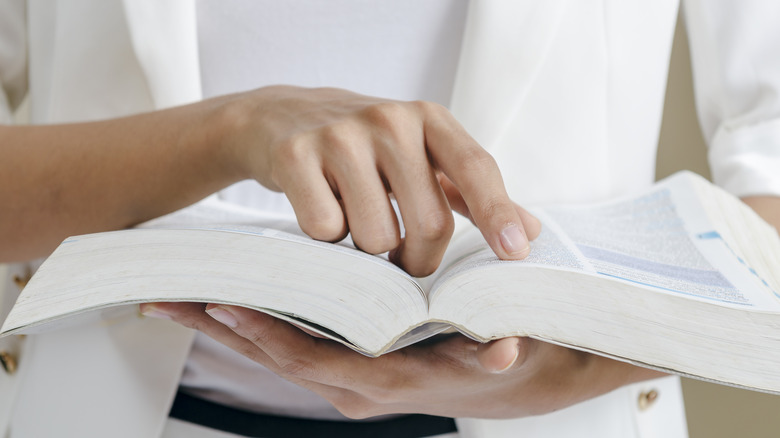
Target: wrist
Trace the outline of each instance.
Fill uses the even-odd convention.
[[[227,185],[253,177],[249,161],[250,149],[245,141],[241,140],[241,134],[248,122],[245,118],[240,101],[232,96],[223,96],[199,102],[199,117],[192,118],[192,123],[188,134],[184,141],[196,144],[198,149],[202,152],[206,165],[216,170],[220,174],[217,178],[227,182]]]

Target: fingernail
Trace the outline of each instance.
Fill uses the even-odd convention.
[[[237,320],[233,314],[221,306],[217,306],[207,310],[206,311],[210,316],[219,322],[231,328],[237,328],[238,324]]]
[[[520,344],[518,341],[515,346],[514,355],[513,357],[505,367],[501,369],[495,371],[495,373],[502,373],[510,369],[516,362],[519,356],[520,348]]]
[[[171,315],[160,310],[152,307],[148,307],[141,312],[144,316],[153,318],[170,320],[172,319]]]
[[[529,243],[526,237],[517,225],[513,224],[501,230],[500,236],[501,244],[508,255],[520,255],[526,252],[530,249]]]

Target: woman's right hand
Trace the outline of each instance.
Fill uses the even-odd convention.
[[[413,275],[428,275],[438,266],[453,229],[452,208],[472,219],[500,259],[524,258],[528,251],[527,235],[533,238],[539,231],[539,222],[509,200],[495,162],[440,105],[422,102],[400,102],[363,96],[342,90],[275,86],[198,102],[190,105],[102,121],[55,125],[23,126],[0,126],[0,204],[4,209],[0,219],[0,261],[21,261],[46,255],[67,236],[125,228],[179,209],[242,179],[254,178],[270,189],[284,191],[291,201],[303,230],[317,240],[336,241],[350,231],[356,244],[372,254],[390,251],[391,259]],[[396,198],[406,232],[403,240],[390,198]]]
[[[340,240],[350,231],[357,246],[370,253],[390,252],[391,259],[411,274],[421,276],[431,274],[440,262],[453,230],[452,209],[469,217],[480,229],[494,252],[502,259],[521,259],[529,252],[528,237],[534,238],[539,232],[539,222],[508,198],[498,167],[492,157],[476,143],[444,107],[429,102],[402,102],[365,96],[338,89],[309,89],[286,86],[275,86],[219,98],[220,146],[232,151],[246,177],[254,178],[269,189],[285,192],[292,204],[302,229],[313,238],[328,241]],[[397,200],[405,231],[403,239],[391,201],[393,197]]]

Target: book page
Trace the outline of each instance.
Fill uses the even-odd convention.
[[[716,221],[711,220],[713,213],[702,207],[698,186],[707,183],[684,174],[660,183],[635,197],[585,206],[554,206],[532,210],[543,222],[543,232],[533,244],[529,258],[515,262],[497,260],[475,229],[455,238],[459,251],[447,255],[449,266],[439,277],[430,304],[431,319],[452,322],[460,331],[482,342],[509,336],[527,336],[665,370],[762,390],[780,391],[778,317],[780,310],[772,281],[765,281],[765,273],[753,266],[749,251],[735,252],[732,242],[745,243],[749,247],[759,247],[755,240],[766,235],[749,233],[757,224],[738,222],[747,237],[728,239]],[[780,254],[780,245],[766,240],[769,254]],[[723,214],[732,215],[732,206],[723,205]],[[728,201],[739,207],[739,201],[732,197]]]
[[[198,203],[172,213],[141,224],[135,228],[148,229],[197,229],[241,233],[274,238],[346,253],[380,265],[385,268],[393,270],[413,280],[409,275],[388,260],[386,254],[378,255],[371,255],[357,249],[349,235],[339,242],[333,243],[314,240],[303,232],[294,216],[282,214],[264,212],[223,201],[213,197],[209,197]]]
[[[464,270],[494,263],[513,263],[564,270],[572,270],[631,283],[668,293],[678,294],[727,306],[752,307],[769,311],[780,311],[780,298],[740,259],[729,248],[712,227],[700,206],[688,175],[684,174],[658,185],[643,195],[633,198],[582,207],[549,207],[531,210],[543,222],[543,232],[533,243],[529,257],[519,262],[500,262],[472,231],[459,240],[457,252],[460,256],[448,261],[451,265],[439,281],[443,281]]]
[[[315,241],[295,231],[298,225],[283,218],[254,214],[236,214],[200,205],[145,224],[135,229],[70,237],[64,241],[42,266],[24,290],[3,327],[4,332],[48,330],[57,325],[60,319],[97,311],[113,306],[153,301],[184,301],[222,303],[246,306],[270,313],[291,321],[302,322],[320,333],[339,333],[333,338],[365,353],[378,354],[408,331],[424,323],[427,316],[427,302],[420,287],[413,278],[385,259],[364,253],[347,244],[335,244]],[[407,339],[413,340],[426,333],[426,329],[414,330]],[[103,319],[105,311],[99,315],[84,315],[83,321]],[[269,224],[286,230],[262,227]]]
[[[654,192],[637,199],[584,210],[556,208],[545,209],[544,214],[549,222],[554,221],[567,233],[580,253],[588,260],[589,264],[597,274],[662,289],[733,304],[749,304],[749,299],[709,263],[694,244],[672,202],[669,189]]]
[[[441,285],[469,270],[479,269],[485,266],[501,264],[524,266],[540,266],[564,270],[596,273],[586,260],[554,223],[547,223],[543,221],[543,226],[540,234],[531,244],[532,250],[524,260],[518,261],[500,261],[487,244],[479,230],[474,227],[468,228],[454,238],[444,258],[440,269],[428,279],[429,303],[434,301],[441,289]]]

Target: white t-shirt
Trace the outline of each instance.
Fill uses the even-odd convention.
[[[197,4],[199,47],[204,98],[277,84],[285,84],[309,87],[338,87],[368,95],[404,100],[427,100],[447,105],[450,99],[466,16],[467,0],[364,2],[344,0],[246,1],[199,0]],[[180,384],[190,392],[211,400],[259,412],[314,418],[343,418],[328,402],[311,392],[280,378],[256,363],[199,333]],[[285,196],[268,190],[253,181],[245,181],[220,192],[222,199],[267,211],[293,213]]]

